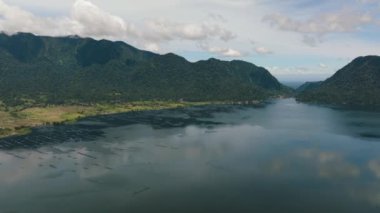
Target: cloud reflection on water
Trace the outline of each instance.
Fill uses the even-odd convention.
[[[193,123],[184,126],[169,128],[156,128],[148,124],[109,126],[103,130],[103,136],[90,141],[74,142],[42,147],[38,149],[20,149],[0,152],[0,210],[13,210],[37,212],[47,208],[60,212],[88,210],[90,202],[93,212],[116,211],[132,211],[150,212],[154,206],[164,211],[170,209],[181,210],[185,212],[201,212],[199,205],[221,212],[228,212],[233,205],[236,210],[267,212],[279,212],[282,208],[294,212],[304,212],[304,209],[314,208],[316,212],[325,212],[330,209],[334,209],[338,212],[353,212],[358,209],[371,213],[380,203],[379,184],[380,173],[379,146],[371,140],[347,132],[346,121],[352,119],[343,112],[319,107],[297,104],[291,100],[282,100],[263,108],[241,108],[231,112],[223,112],[215,113],[213,118],[206,116],[205,120],[215,121],[214,125]],[[356,119],[373,123],[373,119],[365,115],[360,118],[360,113],[356,113]],[[62,199],[73,205],[62,207]],[[108,202],[107,207],[93,200]],[[274,203],[278,204],[271,209],[267,207]],[[221,198],[230,201],[220,203]],[[28,193],[24,192],[28,187]]]

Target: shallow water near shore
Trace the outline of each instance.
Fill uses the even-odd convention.
[[[262,107],[213,106],[195,107],[184,109],[131,113],[82,119],[79,123],[35,129],[31,135],[9,138],[0,140],[0,213],[83,212],[264,212],[268,213],[287,212],[297,213],[312,212],[380,212],[380,113],[348,110],[340,110],[297,103],[292,99],[281,99]]]

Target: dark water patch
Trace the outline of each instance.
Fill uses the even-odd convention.
[[[90,155],[84,153],[78,152],[78,154],[84,156],[88,158],[94,159],[98,159],[94,156]]]
[[[54,169],[58,169],[57,168],[55,165],[51,164],[50,163],[49,167]]]
[[[142,150],[142,148],[140,147],[129,147],[125,149],[123,149],[123,150],[131,152],[141,152]]]
[[[16,136],[3,139],[0,139],[0,149],[6,150],[19,149],[36,149],[45,146],[55,144],[59,144],[65,142],[72,141],[76,142],[83,141],[90,141],[100,137],[104,134],[100,128],[94,127],[89,127],[85,128],[79,125],[60,125],[62,126],[57,126],[43,127],[43,131],[39,131],[39,128],[33,129],[31,134],[24,136]]]
[[[114,169],[108,166],[103,167],[108,170],[112,170]]]
[[[135,196],[136,196],[145,192],[149,191],[151,188],[149,187],[145,187],[143,188],[142,188],[136,191],[134,191],[132,195]]]
[[[94,178],[88,178],[85,180],[91,183],[100,186],[112,188],[119,188],[127,186],[129,184],[128,182],[128,178],[122,175],[116,174],[108,174],[103,176]]]
[[[168,146],[160,144],[156,144],[155,146],[161,148],[166,148],[164,149],[170,148]]]
[[[69,149],[67,150],[63,150],[59,148],[55,147],[49,147],[49,150],[53,152],[55,154],[67,154],[72,152],[76,150]]]
[[[56,179],[61,177],[64,176],[65,172],[66,171],[60,171],[52,173],[51,173],[44,176],[43,175],[43,179]]]
[[[26,158],[22,156],[9,152],[7,152],[5,153],[19,159],[25,160]]]
[[[100,137],[104,136],[104,129],[108,128],[140,124],[150,126],[155,129],[181,128],[192,125],[207,126],[221,125],[221,122],[202,120],[205,118],[212,118],[214,113],[229,112],[243,108],[240,106],[225,105],[194,107],[177,109],[153,111],[130,112],[112,115],[105,115],[86,118],[82,119],[76,123],[72,124],[66,124],[51,126],[46,126],[32,129],[32,133],[25,136],[16,136],[0,139],[0,150],[27,149],[37,149],[40,147],[67,142],[93,141]]]
[[[365,138],[374,139],[380,139],[380,132],[379,134],[368,132],[363,132],[365,133],[360,133],[360,136]]]
[[[218,170],[229,173],[229,172],[233,172],[232,171],[231,169],[224,167],[226,166],[221,165],[211,162],[207,162],[206,165],[207,165],[211,168],[216,169],[214,170]]]

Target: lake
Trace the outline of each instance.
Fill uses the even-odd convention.
[[[150,112],[140,112],[88,118],[73,124],[38,128],[30,135],[0,140],[0,213],[83,212],[99,213],[126,212],[193,212],[222,212],[295,213],[380,212],[380,113],[334,109],[297,103],[294,99],[280,99],[261,107],[245,106],[212,106]]]

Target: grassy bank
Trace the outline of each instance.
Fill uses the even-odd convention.
[[[134,102],[122,104],[100,104],[84,106],[75,105],[61,106],[33,107],[31,108],[21,109],[17,107],[5,109],[6,108],[0,108],[0,138],[16,135],[28,134],[31,130],[31,128],[45,125],[49,125],[70,122],[74,122],[81,118],[98,115],[103,115],[121,113],[134,111],[155,110],[177,108],[210,104],[205,102],[194,103],[184,102],[171,102],[149,101],[144,102]]]

